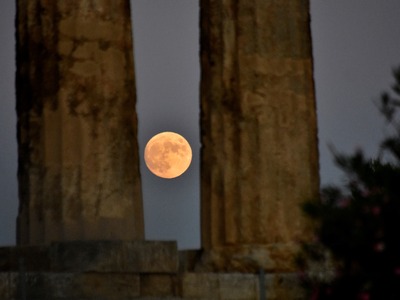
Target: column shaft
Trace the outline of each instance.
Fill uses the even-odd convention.
[[[292,268],[289,261],[295,251],[296,242],[307,235],[307,223],[303,217],[299,206],[301,202],[317,195],[319,187],[316,112],[315,104],[308,1],[300,0],[201,0],[201,7],[201,107],[202,169],[201,173],[202,229],[202,241],[208,262],[214,269],[256,270],[260,267],[272,270],[288,270]]]
[[[129,0],[91,0],[73,1],[17,0],[17,75],[16,79],[17,97],[19,164],[18,172],[20,201],[17,238],[18,244],[41,244],[53,241],[107,239],[142,239],[144,234],[137,137],[136,100]]]

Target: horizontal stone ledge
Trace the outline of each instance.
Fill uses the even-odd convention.
[[[21,268],[25,271],[45,271],[50,269],[50,262],[48,252],[50,247],[46,246],[10,246],[8,247],[0,247],[0,271],[17,271],[21,269]]]
[[[152,241],[86,241],[82,242],[79,241],[75,242],[65,242],[52,244],[50,248],[51,269],[55,271],[85,271],[108,272],[112,271],[117,272],[150,273],[176,273],[178,270],[178,254],[176,242]]]
[[[41,272],[28,272],[23,274],[14,272],[12,273],[0,273],[0,298],[5,300],[20,299],[22,293],[26,295],[25,299],[36,300],[48,299],[67,300],[83,299],[88,300],[136,299],[140,296],[140,279],[138,274],[122,273],[63,273]]]
[[[301,286],[298,274],[294,273],[267,273],[263,276],[255,274],[243,273],[220,273],[197,272],[193,273],[185,273],[182,277],[182,295],[183,299],[222,300],[228,299],[233,300],[239,300],[260,299],[261,289],[264,289],[263,293],[268,300],[282,300],[286,299],[295,300],[300,300],[305,299],[304,291]]]
[[[299,244],[295,243],[272,243],[270,244],[249,244],[223,245],[202,251],[201,256],[195,268],[196,271],[211,272],[225,272],[230,273],[234,272],[251,273],[257,274],[262,268],[265,272],[276,273],[286,273],[295,272],[297,268],[294,259],[299,250]]]
[[[147,274],[125,273],[104,273],[94,272],[84,273],[30,272],[23,273],[15,272],[0,272],[0,299],[4,300],[19,299],[21,295],[22,289],[27,299],[34,300],[38,299],[69,300],[104,300],[127,299],[182,299],[179,295],[178,283],[176,275],[170,274]]]
[[[55,242],[48,246],[26,246],[6,247],[0,248],[0,271],[16,271],[22,269],[26,271],[80,272],[118,272],[141,273],[178,273],[178,254],[176,242],[172,241],[70,241],[68,242]]]
[[[0,272],[0,299],[5,300],[17,299],[22,287],[27,298],[31,300],[41,299],[66,300],[93,300],[140,299],[144,300],[159,299],[182,300],[186,299],[207,300],[242,300],[259,299],[261,289],[263,289],[267,300],[282,300],[286,299],[295,300],[304,299],[305,295],[301,287],[298,275],[294,273],[279,273],[275,274],[267,273],[263,277],[255,274],[231,273],[182,273],[178,275],[172,274],[163,274],[109,273],[90,272],[86,273],[28,272],[24,273],[14,272]]]

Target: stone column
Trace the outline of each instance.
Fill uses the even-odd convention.
[[[55,241],[109,239],[120,239],[125,240],[142,239],[144,235],[137,138],[137,120],[135,106],[136,100],[129,0],[84,0],[80,1],[32,0],[17,0],[17,75],[16,79],[17,97],[19,164],[18,172],[20,201],[18,220],[17,239],[18,244],[44,244]]]
[[[297,241],[308,236],[307,225],[299,207],[300,203],[317,195],[319,186],[316,114],[313,79],[313,68],[309,21],[309,2],[302,0],[201,0],[201,112],[202,165],[201,176],[201,186],[202,244],[204,249],[203,266],[216,270],[256,271],[260,268],[273,271],[287,271],[293,269],[292,259],[296,249]]]

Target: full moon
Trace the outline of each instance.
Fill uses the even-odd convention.
[[[192,158],[192,151],[190,146],[186,139],[177,133],[171,132],[162,132],[152,137],[147,144],[144,151],[144,159],[147,166],[150,171],[157,176],[170,179],[177,177],[184,173],[190,165]]]

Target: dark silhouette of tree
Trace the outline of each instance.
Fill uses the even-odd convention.
[[[301,281],[310,293],[310,299],[358,299],[362,300],[383,299],[400,299],[400,118],[399,114],[400,100],[400,67],[393,70],[395,82],[390,91],[382,93],[378,107],[388,124],[394,130],[380,144],[380,150],[376,158],[367,158],[360,149],[350,156],[333,151],[335,162],[345,173],[347,181],[345,187],[329,186],[322,189],[319,200],[306,202],[303,207],[305,213],[313,220],[315,227],[315,241],[303,245],[303,249],[297,260],[303,271]]]

